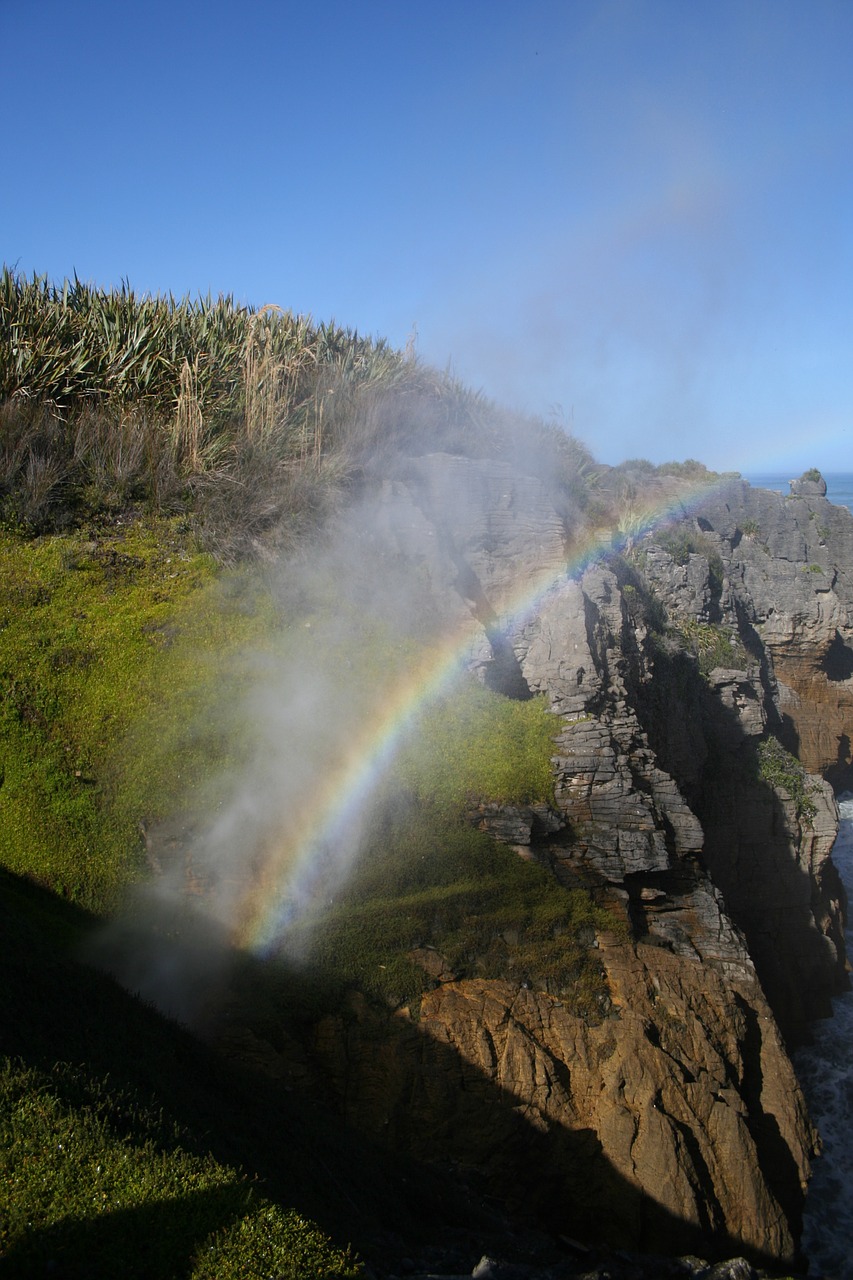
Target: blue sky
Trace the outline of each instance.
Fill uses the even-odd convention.
[[[697,458],[718,469],[853,470],[853,4],[848,0],[432,0],[428,3],[152,0],[141,6],[91,0],[0,0],[3,119],[0,245],[6,264],[58,280],[73,273],[105,287],[126,280],[139,292],[227,293],[258,306],[270,302],[404,344],[415,331],[420,358],[453,371],[496,400],[564,420],[601,460]]]

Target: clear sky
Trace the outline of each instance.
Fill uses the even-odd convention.
[[[71,275],[106,287],[127,280],[138,292],[233,293],[240,302],[278,304],[403,344],[416,332],[418,353],[496,399],[541,414],[556,413],[605,461],[696,457],[717,469],[853,470],[853,0],[322,0],[145,0],[0,0],[2,139],[0,246],[4,262],[26,274]]]

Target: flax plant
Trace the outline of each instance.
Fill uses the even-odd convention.
[[[177,457],[183,461],[190,472],[202,471],[201,445],[203,426],[203,418],[200,400],[198,365],[198,356],[192,363],[186,358],[181,368],[173,434],[173,446]]]
[[[584,505],[588,454],[565,447],[571,437],[503,411],[450,374],[422,365],[413,352],[394,351],[383,339],[367,339],[333,321],[318,323],[269,303],[258,309],[237,305],[231,296],[188,298],[136,295],[127,284],[107,292],[74,278],[54,287],[45,277],[24,278],[5,267],[0,275],[0,518],[39,532],[67,525],[132,502],[189,507],[217,542],[233,543],[236,522],[252,530],[251,543],[292,512],[285,506],[298,498],[298,528],[306,528],[306,513],[331,510],[341,489],[354,479],[395,467],[400,457],[426,450],[523,460],[575,505]]]

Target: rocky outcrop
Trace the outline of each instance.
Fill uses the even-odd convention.
[[[813,1139],[790,1064],[749,962],[732,960],[725,969],[656,945],[602,937],[601,954],[617,1014],[593,1027],[546,994],[491,980],[445,981],[424,998],[416,1026],[400,1018],[390,1033],[381,1014],[356,1000],[350,1019],[329,1019],[317,1028],[311,1054],[319,1075],[333,1082],[344,1117],[423,1159],[475,1167],[513,1212],[584,1240],[656,1251],[747,1251],[754,1257],[792,1258],[796,1248],[793,1233]]]
[[[331,1099],[347,1119],[422,1159],[473,1167],[512,1208],[571,1235],[639,1248],[792,1262],[815,1140],[782,1036],[798,1037],[844,978],[843,893],[829,856],[838,820],[831,787],[850,776],[850,747],[843,729],[853,690],[853,519],[815,493],[784,499],[733,481],[692,504],[669,542],[654,529],[625,555],[611,554],[573,572],[572,541],[539,480],[517,476],[507,464],[434,455],[413,460],[379,494],[375,529],[390,555],[407,563],[430,594],[434,614],[464,634],[471,671],[513,698],[543,693],[559,721],[554,754],[555,805],[508,808],[471,801],[469,821],[550,867],[559,882],[587,887],[612,912],[613,930],[594,939],[610,1000],[598,1022],[574,1014],[556,995],[503,981],[459,977],[437,952],[414,957],[435,981],[419,1009],[378,1010],[356,994],[348,1017],[326,1018],[281,1053],[283,1074]],[[815,777],[768,775],[757,747],[773,733]]]
[[[796,497],[825,497],[827,492],[826,482],[817,470],[812,470],[804,473],[799,479],[791,480],[789,484],[791,494]]]
[[[676,628],[706,627],[734,640],[742,661],[739,669],[712,669],[695,695],[685,697],[677,662],[659,646],[653,665],[654,694],[640,692],[643,718],[662,762],[679,782],[703,825],[705,865],[723,892],[729,912],[745,934],[766,991],[789,1039],[806,1036],[809,1019],[829,1013],[829,997],[846,983],[843,937],[844,892],[829,856],[837,828],[837,812],[832,790],[850,785],[847,727],[853,686],[844,662],[853,640],[853,516],[817,495],[807,501],[756,490],[739,480],[727,484],[702,502],[690,524],[697,549],[687,556],[693,592],[686,591],[684,567],[654,544],[643,560],[643,572]],[[804,794],[798,804],[783,781],[762,778],[755,746],[769,729],[794,754],[811,777],[798,780]],[[681,725],[686,716],[701,727],[702,750],[712,763],[697,769],[695,755],[685,754]]]
[[[745,639],[751,639],[787,743],[809,771],[826,777],[838,791],[853,786],[849,730],[853,699],[853,518],[846,508],[837,507],[817,492],[788,497],[755,489],[741,481],[728,484],[703,502],[694,522],[723,563],[726,589],[718,604],[718,613],[737,625]],[[706,607],[702,613],[710,622],[715,620]]]

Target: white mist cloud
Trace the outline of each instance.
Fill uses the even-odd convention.
[[[146,834],[159,874],[134,894],[128,910],[105,927],[90,952],[90,958],[162,1010],[186,1022],[200,1021],[220,996],[238,947],[266,953],[288,943],[287,926],[330,904],[342,892],[357,857],[390,756],[375,750],[377,736],[395,726],[388,699],[406,685],[431,641],[440,647],[442,632],[456,631],[467,610],[460,600],[444,611],[431,588],[440,586],[420,512],[408,501],[395,502],[395,485],[385,483],[383,502],[369,501],[350,507],[317,543],[271,576],[283,629],[252,660],[253,684],[234,714],[227,686],[222,689],[224,721],[248,726],[250,745],[238,770],[210,780],[203,795],[190,797],[190,809]],[[414,559],[404,554],[408,543],[421,549]],[[287,953],[298,960],[305,940]]]

